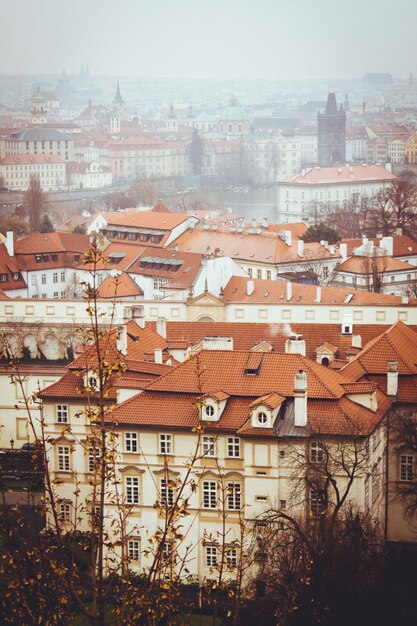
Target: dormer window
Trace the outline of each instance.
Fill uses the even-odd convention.
[[[207,405],[204,409],[205,415],[208,419],[212,419],[214,417],[215,413],[214,407],[210,405]]]
[[[259,405],[254,407],[252,411],[251,418],[252,427],[259,428],[272,428],[272,415],[270,409],[264,405]]]

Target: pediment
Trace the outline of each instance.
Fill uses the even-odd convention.
[[[206,292],[202,294],[197,295],[199,296],[192,297],[187,300],[188,305],[191,306],[220,306],[224,307],[225,305],[224,301],[210,293]]]

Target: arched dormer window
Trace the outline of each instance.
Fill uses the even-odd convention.
[[[226,404],[229,395],[221,391],[218,391],[211,394],[207,394],[201,398],[201,409],[200,413],[202,421],[208,421],[212,422],[219,421]]]

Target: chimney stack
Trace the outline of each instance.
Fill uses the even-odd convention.
[[[299,239],[298,242],[298,256],[303,257],[304,255],[304,241],[301,239]]]
[[[299,354],[305,357],[306,353],[306,344],[304,339],[302,335],[293,334],[286,340],[285,347],[285,352],[288,354]]]
[[[321,303],[322,295],[321,291],[321,287],[319,286],[317,286],[316,289],[316,303]]]
[[[267,217],[263,217],[262,220],[262,227],[264,228],[268,228],[269,224],[269,218]]]
[[[292,297],[292,284],[291,282],[287,282],[286,285],[287,297],[287,301],[290,301]]]
[[[164,363],[163,362],[163,350],[160,348],[156,348],[154,351],[154,359],[155,363],[160,364]]]
[[[166,319],[162,317],[158,317],[157,320],[157,327],[156,332],[161,336],[165,338],[166,338]]]
[[[343,261],[347,259],[347,244],[345,243],[340,243],[339,247],[340,253],[340,255]]]
[[[307,375],[305,371],[300,370],[295,374],[294,387],[294,425],[300,427],[305,427],[307,424]]]
[[[6,236],[6,240],[5,244],[7,252],[10,258],[14,256],[14,240],[13,231],[7,231]]]
[[[116,347],[119,353],[120,353],[124,356],[127,356],[127,329],[126,325],[121,325],[117,326],[117,332]]]
[[[398,376],[397,361],[388,361],[387,368],[387,395],[396,397],[398,390]]]
[[[252,295],[254,291],[255,285],[253,280],[248,280],[246,284],[246,294],[247,296],[251,296]]]

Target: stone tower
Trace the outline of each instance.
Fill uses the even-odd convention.
[[[346,114],[342,106],[338,109],[334,92],[329,92],[325,112],[323,113],[318,112],[318,159],[319,165],[324,167],[339,164],[345,164],[346,158]]]
[[[39,86],[36,92],[32,98],[31,123],[34,125],[43,124],[47,124],[47,112],[45,108],[45,100],[43,96],[40,92]]]

